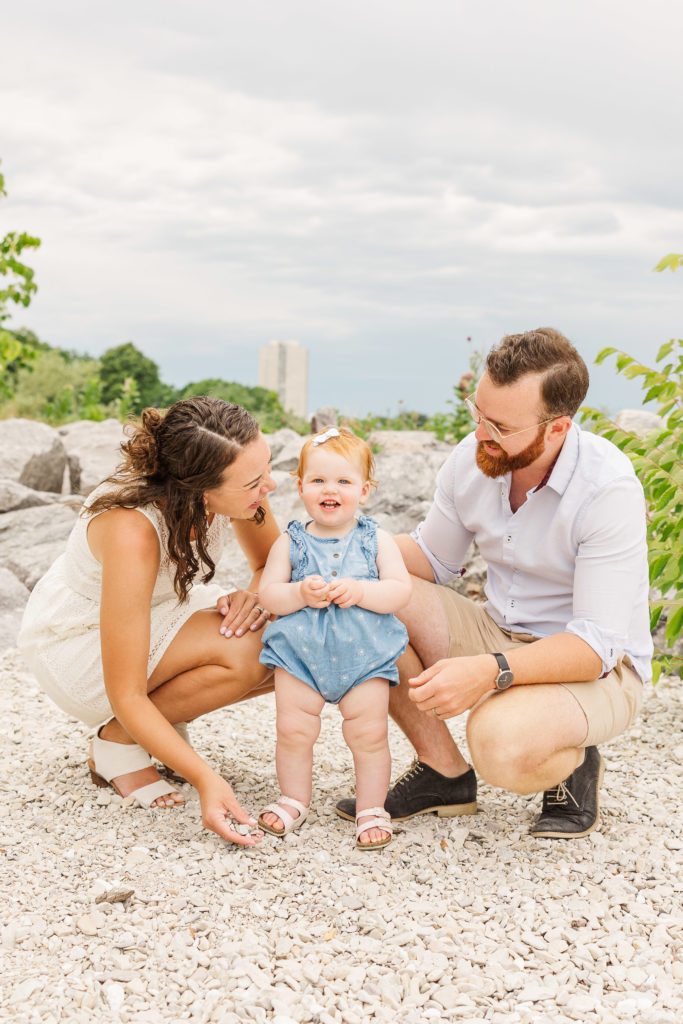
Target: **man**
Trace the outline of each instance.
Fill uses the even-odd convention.
[[[435,810],[441,817],[476,812],[476,777],[453,741],[445,721],[468,710],[467,739],[475,770],[488,783],[522,794],[544,791],[542,812],[530,831],[536,837],[575,838],[591,833],[599,821],[598,793],[604,766],[597,747],[625,730],[637,714],[650,673],[652,646],[649,628],[645,505],[642,488],[627,457],[607,440],[580,429],[571,421],[588,392],[588,373],[583,359],[565,337],[552,328],[507,336],[490,352],[475,394],[468,404],[477,429],[457,445],[440,470],[433,505],[415,533],[396,538],[414,582],[412,601],[400,614],[408,629],[411,643],[399,664],[402,684],[391,691],[391,715],[416,748],[417,760],[388,793],[385,807],[397,821]],[[475,604],[442,584],[459,575],[461,563],[473,539],[487,564],[486,605]],[[336,806],[340,816],[354,816],[354,800],[343,800]]]

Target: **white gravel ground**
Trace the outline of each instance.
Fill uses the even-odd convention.
[[[226,844],[201,829],[196,796],[188,787],[184,809],[147,811],[122,805],[114,793],[92,787],[85,764],[88,734],[46,701],[12,648],[1,655],[0,689],[3,768],[0,844],[0,948],[0,1020],[27,1022],[223,1022],[423,1022],[438,1021],[561,1024],[568,1021],[678,1024],[683,1018],[683,849],[680,808],[683,791],[683,741],[680,731],[683,682],[664,679],[650,697],[636,726],[606,748],[601,830],[579,841],[530,840],[526,833],[541,798],[523,798],[481,786],[479,815],[458,819],[421,818],[399,825],[392,845],[374,853],[354,849],[352,826],[332,813],[335,800],[349,792],[353,774],[335,708],[326,708],[315,761],[314,812],[302,830],[281,841],[268,836],[254,852]],[[192,742],[230,779],[244,804],[254,812],[277,794],[274,766],[274,708],[272,698],[261,698],[195,723]],[[407,741],[393,730],[394,777],[411,762]],[[461,722],[452,729],[462,739]]]

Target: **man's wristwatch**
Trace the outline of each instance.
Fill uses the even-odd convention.
[[[502,653],[494,653],[493,655],[497,662],[500,670],[495,680],[495,686],[496,690],[501,691],[505,690],[510,687],[514,680],[514,676],[506,659]]]

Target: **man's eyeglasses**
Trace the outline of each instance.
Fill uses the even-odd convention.
[[[539,426],[553,421],[556,417],[552,417],[517,431],[505,432],[502,431],[488,420],[482,416],[473,401],[469,398],[465,396],[464,403],[475,424],[483,423],[488,433],[496,440],[500,442]]]

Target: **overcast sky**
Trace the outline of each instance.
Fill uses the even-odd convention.
[[[683,251],[681,52],[683,5],[680,1],[522,0],[247,0],[119,0],[115,3],[29,1],[3,6],[0,156],[9,196],[0,205],[0,233],[19,228],[41,236],[42,248],[30,261],[36,267],[39,295],[10,324],[28,326],[50,343],[96,354],[130,339],[159,365],[162,380],[178,385],[211,376],[257,384],[258,347],[273,338],[294,338],[310,349],[310,408],[330,404],[350,413],[395,412],[399,402],[427,413],[444,408],[473,348],[488,348],[505,333],[551,324],[566,332],[590,362],[607,343],[652,361],[660,344],[683,331],[683,274],[651,273],[661,255]],[[592,369],[591,402],[613,409],[638,403],[639,387],[620,383],[611,369]]]

